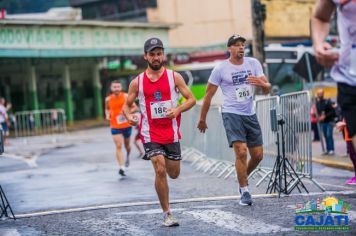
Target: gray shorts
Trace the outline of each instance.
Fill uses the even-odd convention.
[[[225,129],[228,141],[230,147],[232,147],[233,142],[238,141],[246,143],[248,147],[259,146],[263,145],[261,128],[258,122],[256,114],[251,116],[245,115],[240,115],[232,113],[222,113],[223,122]]]

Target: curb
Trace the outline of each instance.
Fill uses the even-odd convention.
[[[312,160],[312,162],[317,163],[334,168],[341,169],[345,170],[354,171],[354,168],[352,164],[339,162],[330,160],[326,160],[313,157]]]

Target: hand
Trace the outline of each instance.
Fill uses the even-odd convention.
[[[207,125],[205,120],[200,120],[197,127],[201,133],[205,133],[205,130],[208,129]]]
[[[166,118],[174,119],[174,118],[178,117],[181,112],[180,111],[178,108],[169,108],[171,109],[167,109],[166,114]]]
[[[344,122],[337,122],[336,125],[336,129],[341,132],[346,125],[346,123]]]
[[[266,82],[260,78],[253,76],[249,76],[247,79],[248,83],[255,86],[260,87],[265,87]]]
[[[138,115],[134,114],[130,114],[128,117],[128,121],[131,126],[137,126],[139,121],[139,119]]]
[[[318,46],[315,46],[315,56],[317,61],[320,65],[328,67],[332,67],[338,60],[339,59],[339,55],[338,53],[331,50],[331,48],[332,48],[330,44],[326,42],[324,42],[324,43]]]
[[[319,122],[323,122],[325,119],[325,115],[324,114],[319,117]]]
[[[111,120],[110,115],[111,114],[106,114],[106,120],[110,121]]]

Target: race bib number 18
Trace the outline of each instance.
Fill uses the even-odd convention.
[[[244,102],[248,100],[252,97],[252,90],[250,85],[241,85],[243,86],[239,86],[236,90],[237,103],[238,102]]]
[[[352,75],[356,76],[356,43],[353,43],[351,50],[350,61],[350,71],[349,71]]]
[[[151,116],[153,120],[154,119],[164,118],[166,117],[166,113],[168,109],[172,108],[172,104],[170,100],[167,101],[153,102],[150,103]]]

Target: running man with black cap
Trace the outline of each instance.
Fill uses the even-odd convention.
[[[124,114],[132,126],[138,124],[138,116],[129,112],[132,107],[137,96],[138,97],[141,114],[139,129],[141,139],[144,146],[145,154],[144,159],[151,160],[155,171],[155,187],[164,215],[164,220],[163,224],[166,226],[179,226],[178,222],[173,216],[170,211],[169,202],[169,189],[167,181],[167,173],[170,178],[175,179],[180,175],[180,169],[181,151],[179,142],[180,136],[179,128],[181,120],[181,113],[188,110],[195,105],[195,99],[179,73],[167,69],[163,66],[165,58],[163,44],[161,40],[157,38],[149,38],[144,45],[144,57],[148,65],[146,70],[137,77],[130,83],[127,100],[124,106]],[[178,105],[179,92],[186,100],[183,104]]]
[[[261,65],[258,60],[250,57],[244,57],[245,41],[244,37],[237,35],[233,35],[228,40],[227,46],[230,53],[230,57],[214,68],[209,79],[200,115],[200,119],[198,125],[200,132],[204,133],[207,128],[206,118],[212,98],[220,85],[224,97],[224,101],[222,107],[222,117],[229,145],[234,149],[236,159],[235,164],[236,171],[240,188],[241,199],[239,203],[242,205],[252,205],[252,197],[248,190],[248,182],[247,177],[257,166],[263,158],[262,135],[253,104],[253,97],[255,88],[260,88],[265,94],[269,93],[271,86],[264,74]],[[247,148],[249,151],[251,158],[247,163]]]

